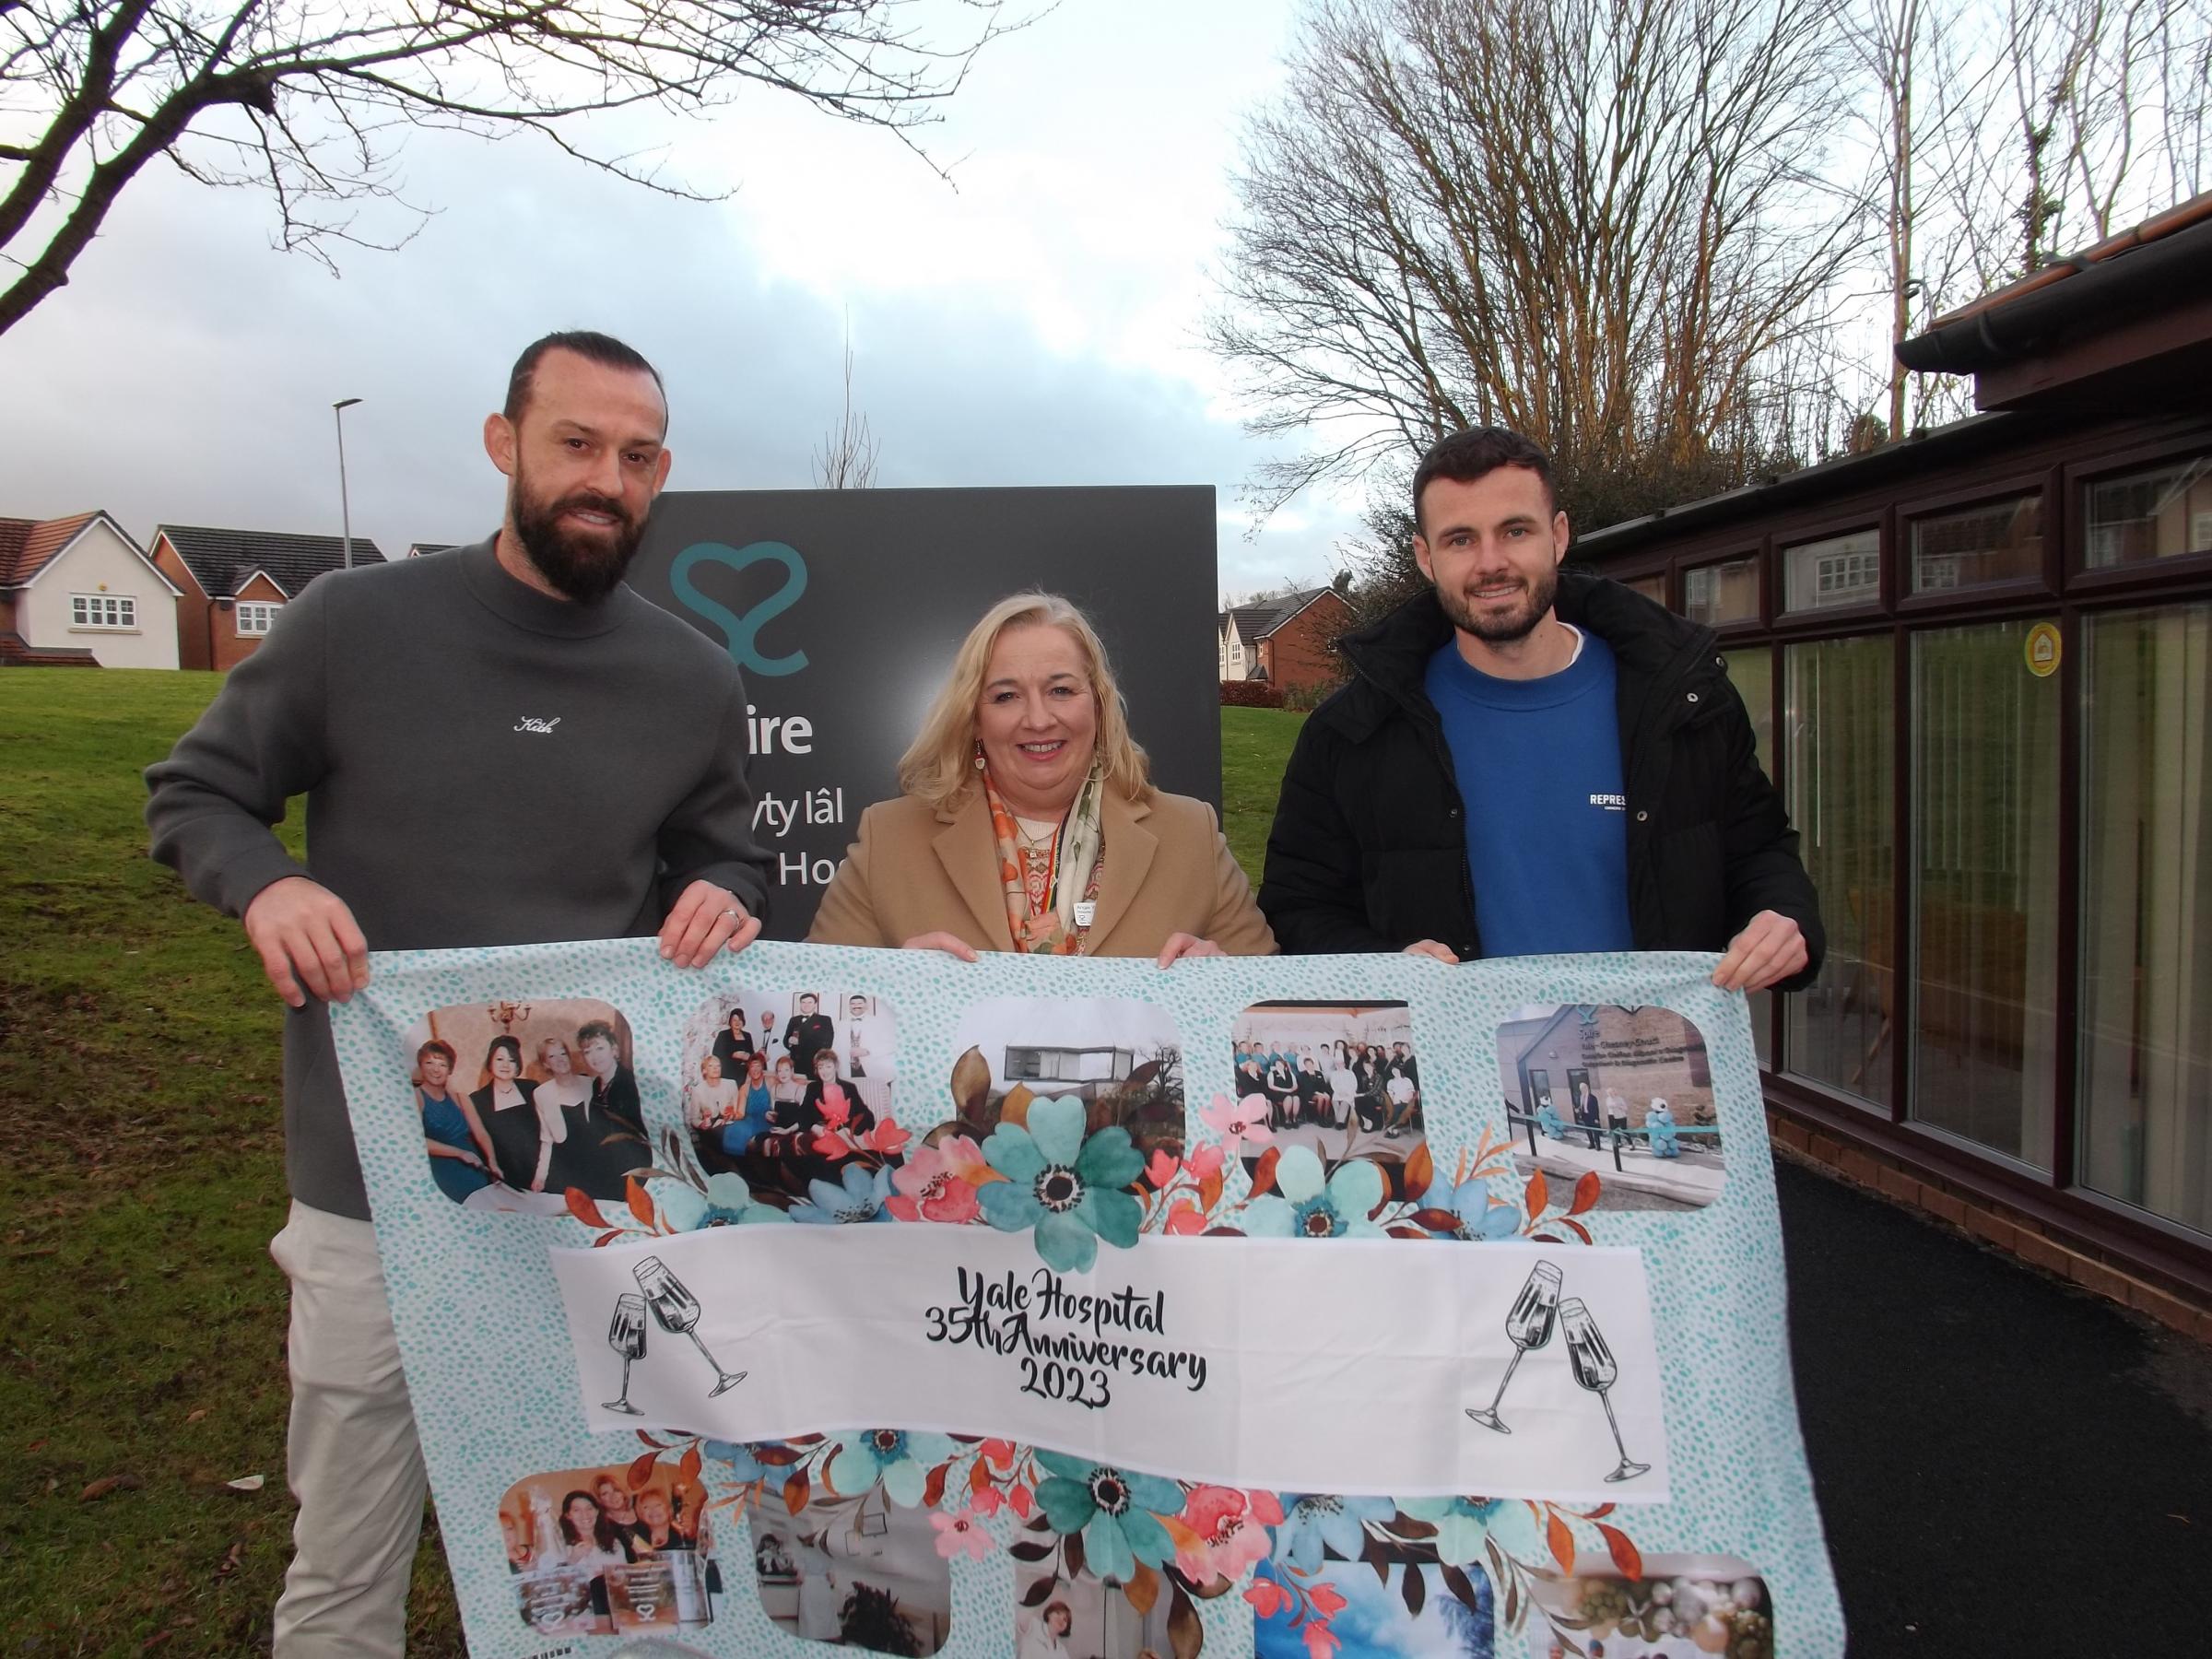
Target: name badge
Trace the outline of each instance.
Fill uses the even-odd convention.
[[[1092,924],[1097,908],[1095,900],[1079,900],[1073,908],[1074,920],[1078,927],[1087,928]]]

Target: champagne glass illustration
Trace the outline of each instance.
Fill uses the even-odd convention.
[[[747,1372],[726,1372],[698,1336],[695,1328],[701,1313],[700,1304],[686,1286],[656,1257],[647,1257],[633,1267],[633,1276],[658,1322],[667,1332],[688,1335],[718,1375],[717,1385],[710,1391],[710,1397],[716,1397],[745,1379]]]
[[[1581,1299],[1570,1299],[1559,1305],[1559,1313],[1576,1382],[1583,1389],[1599,1394],[1621,1457],[1618,1467],[1605,1478],[1607,1483],[1619,1483],[1649,1471],[1649,1464],[1630,1461],[1607,1393],[1618,1378],[1618,1364],[1596,1324]]]
[[[1539,1262],[1532,1270],[1506,1316],[1505,1330],[1516,1351],[1488,1408],[1467,1408],[1467,1416],[1498,1432],[1511,1434],[1512,1430],[1500,1418],[1497,1409],[1514,1373],[1528,1350],[1544,1347],[1549,1341],[1560,1303],[1561,1276],[1558,1268],[1548,1262]]]
[[[631,1363],[645,1355],[647,1345],[646,1305],[644,1298],[639,1295],[622,1295],[618,1300],[606,1337],[607,1344],[623,1360],[622,1386],[618,1401],[603,1402],[604,1408],[629,1415],[643,1415],[627,1398]]]

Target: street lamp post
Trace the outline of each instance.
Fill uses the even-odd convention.
[[[333,403],[334,418],[337,430],[337,445],[340,474],[344,567],[349,570],[352,565],[350,536],[349,503],[347,498],[343,435],[343,410],[362,401],[359,397],[348,397]]]

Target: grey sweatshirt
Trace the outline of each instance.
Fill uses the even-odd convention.
[[[194,895],[236,917],[273,881],[306,874],[347,902],[372,949],[468,947],[648,935],[694,878],[731,888],[755,915],[764,913],[769,856],[751,841],[744,689],[735,663],[703,636],[624,587],[594,607],[551,599],[508,575],[487,542],[434,556],[323,575],[301,592],[168,759],[147,771],[153,857],[178,869]],[[287,1168],[292,1196],[314,1207],[361,1219],[370,1215],[324,1006],[312,1000],[285,1025]],[[291,795],[307,795],[308,865],[297,865],[272,832]]]

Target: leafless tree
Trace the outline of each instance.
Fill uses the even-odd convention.
[[[909,135],[960,84],[975,53],[1005,27],[997,0],[964,0],[966,32],[941,41],[912,20],[911,0],[378,0],[359,6],[332,0],[0,0],[0,334],[61,287],[127,186],[161,158],[202,183],[266,189],[277,203],[281,244],[328,258],[335,243],[390,246],[406,240],[361,220],[364,206],[396,206],[416,229],[420,219],[396,194],[393,161],[410,127],[449,128],[489,137],[533,130],[582,162],[676,195],[693,194],[638,156],[590,149],[575,117],[645,106],[693,112],[726,102],[747,86],[771,87],[834,114]]]
[[[1463,425],[1504,424],[1530,433],[1552,451],[1571,515],[1594,525],[1744,480],[1824,423],[1786,366],[1822,348],[1839,277],[1857,254],[1865,216],[1824,174],[1824,150],[1848,63],[1814,0],[1322,0],[1308,16],[1285,97],[1251,124],[1212,346],[1243,378],[1259,434],[1302,434],[1313,447],[1263,471],[1255,485],[1269,507],[1319,480],[1360,477]]]
[[[843,405],[840,422],[829,431],[813,459],[817,487],[831,489],[862,489],[875,487],[879,449],[865,413],[855,417],[852,395],[854,357],[848,338],[843,356]]]

